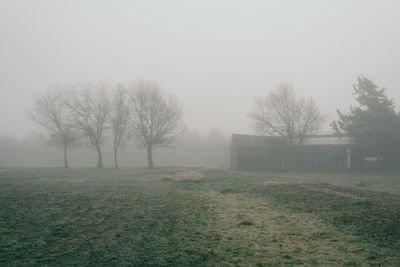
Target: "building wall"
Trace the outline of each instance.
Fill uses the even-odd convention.
[[[290,146],[283,144],[282,139],[278,137],[270,137],[233,134],[232,137],[230,161],[232,170],[253,171],[279,171],[283,170],[290,171],[364,171],[368,172],[377,171],[400,171],[400,145],[383,146],[364,145],[356,144],[347,139],[341,139],[330,136],[321,136],[309,138],[306,144],[294,146]]]
[[[266,146],[252,147],[248,146],[236,147],[231,147],[231,168],[235,170],[256,171],[278,171],[282,170],[299,171],[343,171],[347,169],[346,152],[349,146],[316,145],[302,146],[294,146],[272,145],[270,146]],[[352,160],[351,168],[356,169],[360,167],[357,161]]]

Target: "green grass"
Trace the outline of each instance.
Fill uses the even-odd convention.
[[[140,169],[105,170],[89,169],[0,169],[0,265],[102,265],[247,266],[284,265],[400,265],[400,177],[389,175],[278,173],[247,173],[218,170],[186,168],[159,168],[154,170]]]

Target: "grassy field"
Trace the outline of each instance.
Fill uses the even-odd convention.
[[[94,169],[0,169],[0,266],[17,265],[162,265],[249,266],[284,265],[400,265],[400,176],[393,175],[261,173],[246,173],[194,168],[162,168],[150,171],[145,169],[100,170]]]

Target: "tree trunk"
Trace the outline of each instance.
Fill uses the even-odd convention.
[[[151,169],[155,168],[154,167],[152,156],[152,147],[151,145],[147,145],[147,155],[148,167]]]
[[[67,156],[67,144],[64,143],[64,167],[67,168],[69,167]]]
[[[114,156],[115,168],[118,169],[119,169],[118,161],[117,154],[118,150],[115,146],[114,149]]]
[[[98,156],[98,163],[97,168],[103,168],[102,154],[100,144],[96,144],[96,148]]]

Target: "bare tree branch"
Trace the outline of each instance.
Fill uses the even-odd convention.
[[[319,110],[315,102],[311,99],[307,101],[305,99],[297,97],[292,86],[283,82],[272,92],[265,98],[256,98],[255,107],[254,111],[250,114],[255,132],[262,134],[281,136],[285,138],[287,144],[291,145],[296,144],[301,144],[308,135],[317,132],[325,120],[325,118]]]
[[[67,151],[68,147],[74,145],[79,137],[77,131],[70,126],[71,117],[63,100],[63,92],[59,89],[54,89],[36,96],[33,107],[29,114],[29,118],[39,126],[42,132],[42,135],[48,144],[53,145],[62,145],[64,150],[64,167],[69,167],[67,156]]]
[[[132,131],[138,142],[138,145],[147,148],[147,154],[149,169],[154,167],[152,156],[152,151],[153,147],[170,145],[172,143],[181,135],[185,128],[185,125],[182,119],[182,109],[177,100],[173,97],[162,93],[159,87],[156,83],[149,81],[139,81],[133,87],[130,93],[130,98],[132,105]]]
[[[130,123],[131,115],[131,103],[128,98],[128,92],[125,86],[120,84],[114,88],[113,88],[111,101],[110,118],[110,125],[112,130],[113,136],[114,159],[115,167],[119,168],[117,155],[120,148],[124,146],[128,142],[131,135]]]
[[[69,109],[72,115],[72,122],[71,126],[82,133],[82,134],[88,138],[90,144],[95,146],[98,156],[98,168],[102,168],[103,166],[101,146],[104,140],[103,132],[108,126],[108,121],[110,110],[110,104],[107,91],[104,85],[100,83],[92,84],[94,83],[76,83],[72,85],[65,98],[65,104]]]

